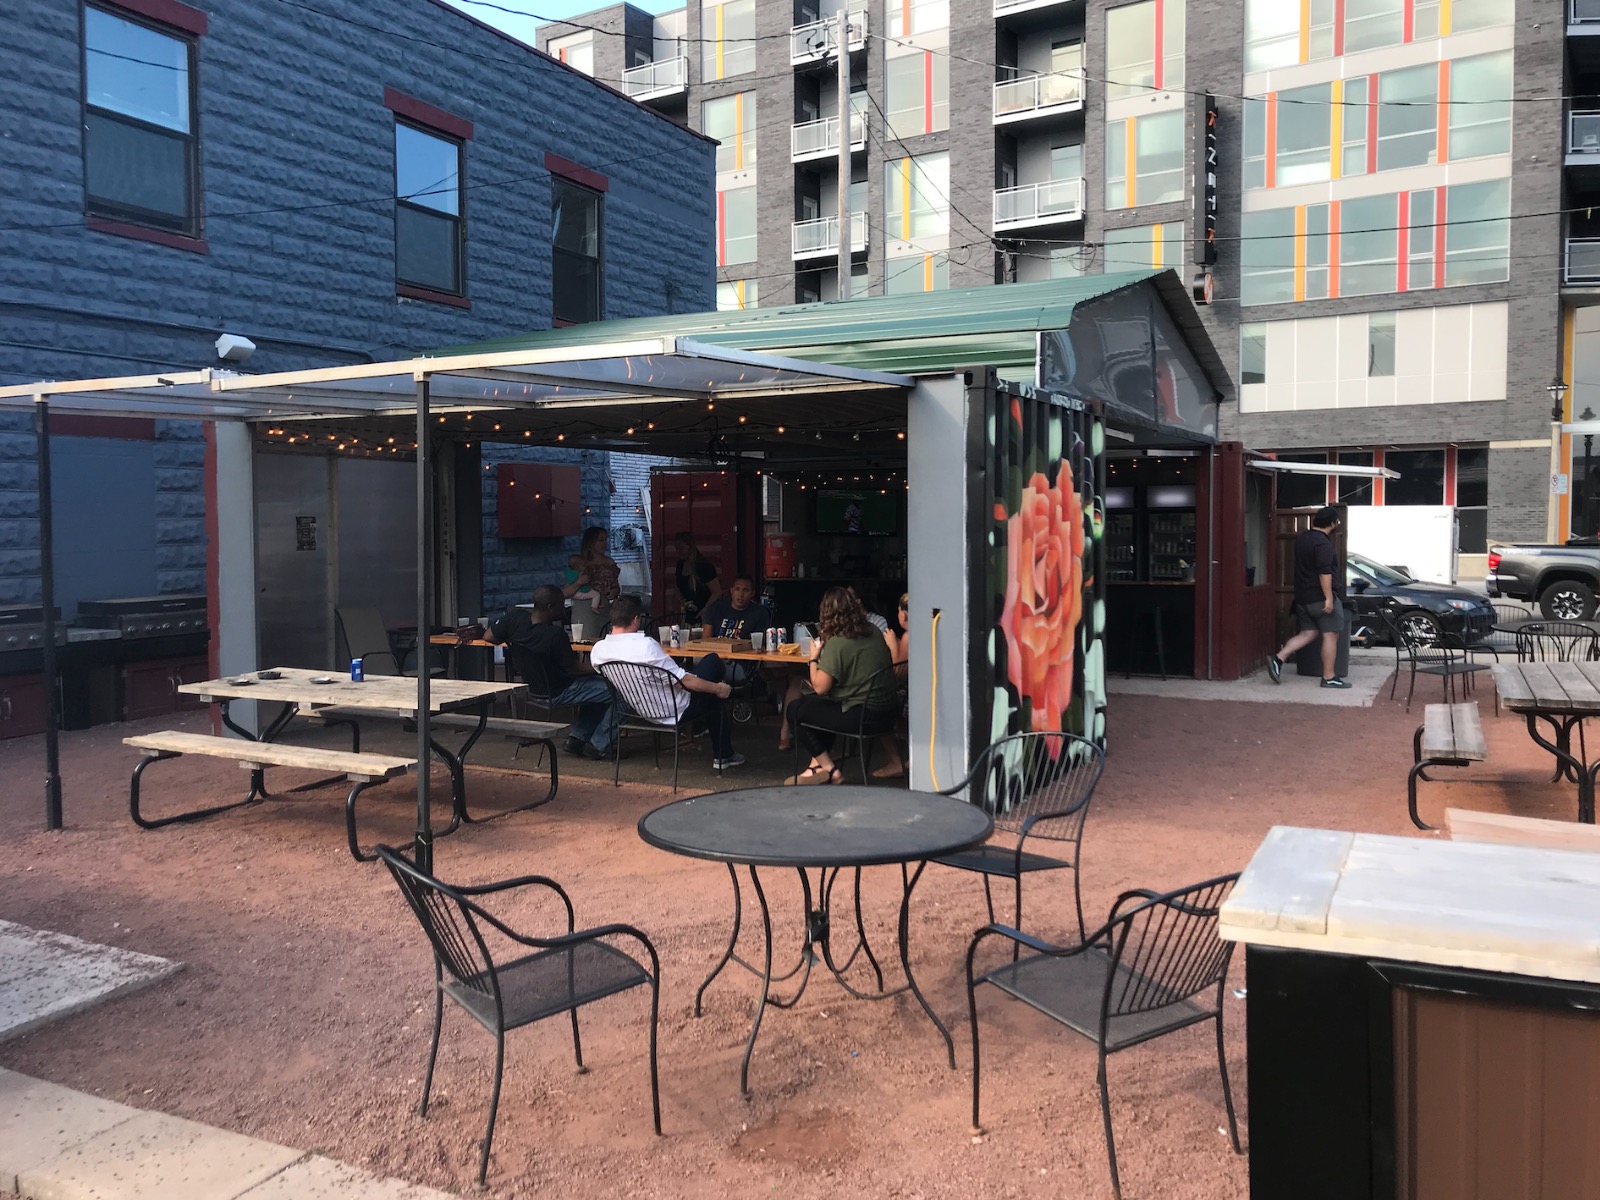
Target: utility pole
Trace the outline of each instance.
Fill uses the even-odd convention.
[[[851,219],[850,204],[852,121],[850,102],[850,73],[848,0],[841,0],[837,13],[835,31],[838,69],[837,96],[839,135],[837,201],[838,223],[838,247],[837,251],[838,299],[849,300],[851,292]]]

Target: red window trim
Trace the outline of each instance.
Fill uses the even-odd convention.
[[[96,216],[87,216],[85,220],[85,227],[93,231],[131,239],[149,242],[168,247],[201,254],[209,254],[209,247],[205,238],[196,238],[172,232]]]
[[[474,140],[474,126],[472,122],[403,93],[392,87],[385,85],[383,97],[384,106],[399,116],[447,135],[465,141]]]
[[[1456,506],[1457,478],[1457,446],[1445,446],[1444,497],[1444,504],[1452,507]]]
[[[553,175],[597,192],[604,193],[609,189],[608,177],[582,165],[550,152],[546,152],[544,159],[544,167]]]
[[[108,8],[116,8],[187,33],[197,37],[206,35],[208,31],[208,14],[204,11],[173,0],[92,0],[96,5]]]
[[[1344,36],[1345,0],[1334,0],[1334,57],[1340,57],[1344,56]]]
[[[1409,270],[1410,234],[1409,191],[1402,191],[1397,194],[1397,262],[1396,291],[1404,293],[1407,289]]]
[[[1377,507],[1386,503],[1385,488],[1386,479],[1380,474],[1373,478],[1373,491],[1372,504]],[[1384,449],[1374,448],[1373,453],[1373,467],[1381,468],[1385,466],[1386,453]]]
[[[1153,78],[1152,94],[1162,91],[1164,87],[1164,0],[1154,0],[1155,9],[1154,13]]]
[[[1447,212],[1447,198],[1448,188],[1442,186],[1434,189],[1434,250],[1433,285],[1435,289],[1442,289],[1445,285],[1446,230]]]
[[[472,301],[467,297],[441,292],[432,289],[396,282],[396,297],[438,303],[461,309],[471,310]]]
[[[134,418],[102,416],[66,413],[51,415],[49,422],[51,435],[138,441],[153,441],[155,437],[155,420],[151,418]]]

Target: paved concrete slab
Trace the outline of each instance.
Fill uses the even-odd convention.
[[[244,1193],[239,1200],[351,1200],[354,1196],[364,1200],[457,1200],[448,1193],[392,1179],[377,1178],[351,1166],[320,1156],[310,1156]]]
[[[30,1200],[233,1200],[305,1156],[303,1152],[160,1113],[141,1113],[68,1149],[54,1159],[18,1174],[18,1191]]]
[[[1201,701],[1228,701],[1344,707],[1371,707],[1380,691],[1385,691],[1393,666],[1393,651],[1385,651],[1381,661],[1352,658],[1347,678],[1352,686],[1349,690],[1321,688],[1318,677],[1302,677],[1295,674],[1293,665],[1285,669],[1282,685],[1274,685],[1264,669],[1243,679],[1231,681],[1212,681],[1183,678],[1122,677],[1111,674],[1106,680],[1109,695],[1152,695]]]
[[[139,1110],[0,1068],[0,1192],[16,1192],[18,1176],[56,1158],[70,1148],[137,1116]]]
[[[0,964],[6,964],[0,976],[0,1040],[13,1037],[51,1021],[112,998],[145,988],[181,969],[180,963],[115,947],[101,945],[66,935],[0,921]]]

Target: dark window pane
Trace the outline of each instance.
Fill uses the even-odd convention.
[[[1482,508],[1458,510],[1458,552],[1465,554],[1483,554],[1487,552],[1487,508]]]
[[[1327,503],[1327,476],[1319,474],[1290,473],[1286,472],[1278,475],[1277,504],[1279,508],[1321,507]],[[1328,460],[1325,454],[1306,454],[1292,452],[1280,452],[1280,457],[1287,461],[1307,463],[1324,463]]]
[[[461,292],[459,224],[455,219],[404,204],[397,204],[395,213],[396,229],[396,276],[399,281],[457,295]]]
[[[1457,450],[1457,477],[1456,502],[1458,507],[1486,507],[1488,503],[1488,451],[1486,447],[1473,448],[1462,448]]]
[[[1386,480],[1385,503],[1397,505],[1442,505],[1444,496],[1444,449],[1409,451],[1391,451],[1386,454],[1384,465],[1398,472],[1402,478]]]
[[[556,247],[590,257],[598,257],[600,250],[600,196],[588,190],[557,182],[553,190],[552,225],[552,241]]]
[[[1338,502],[1344,504],[1371,505],[1373,496],[1373,479],[1365,477],[1342,476],[1338,478]],[[1339,465],[1360,466],[1373,466],[1373,455],[1369,452],[1344,452],[1337,455]]]
[[[553,296],[553,316],[559,320],[581,323],[599,320],[599,261],[555,247],[553,254],[552,286]]]
[[[86,114],[85,165],[86,192],[92,209],[131,216],[180,230],[191,225],[189,141],[181,136],[160,132],[91,111]]]

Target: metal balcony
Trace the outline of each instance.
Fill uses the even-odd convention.
[[[794,222],[792,236],[794,260],[834,256],[838,253],[839,223],[837,216],[814,220]],[[852,253],[861,253],[867,249],[867,221],[865,212],[850,213],[850,246]]]
[[[791,31],[791,64],[796,66],[821,62],[836,50],[835,19],[830,17],[794,26]],[[853,53],[864,48],[868,29],[867,13],[865,9],[848,11],[848,50]]]
[[[642,102],[685,93],[687,89],[687,59],[684,55],[649,63],[625,70],[622,76],[623,90],[629,97]]]
[[[1029,184],[995,191],[993,205],[993,226],[996,233],[1008,230],[1075,222],[1083,220],[1084,181],[1079,178]]]
[[[1054,114],[1081,111],[1083,106],[1083,82],[1081,74],[1074,72],[1036,74],[996,83],[994,87],[994,123],[998,125]]]
[[[1081,8],[1081,0],[994,0],[993,14],[996,18],[1000,18],[1028,12],[1057,8],[1065,9],[1077,5]],[[1574,0],[1576,4],[1584,0]]]
[[[1600,161],[1600,111],[1574,111],[1569,113],[1566,152],[1570,162],[1575,158],[1581,161]]]
[[[791,161],[797,163],[836,156],[839,152],[840,122],[836,116],[794,125],[791,129]],[[851,152],[865,151],[866,143],[865,120],[861,112],[852,112],[850,122]]]
[[[1600,237],[1570,237],[1566,239],[1563,267],[1564,283],[1589,286],[1600,284]]]

